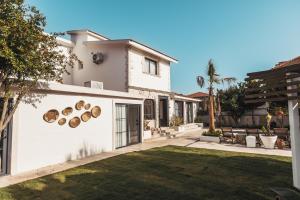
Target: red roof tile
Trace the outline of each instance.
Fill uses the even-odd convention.
[[[198,92],[194,93],[186,96],[193,98],[199,98],[204,97],[208,97],[208,94],[203,92]]]
[[[300,56],[297,57],[287,61],[284,61],[280,62],[273,67],[274,69],[279,68],[281,68],[293,65],[300,64]]]

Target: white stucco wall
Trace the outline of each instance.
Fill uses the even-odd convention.
[[[118,44],[113,45],[103,44],[102,45],[84,44],[85,41],[93,41],[97,39],[84,34],[73,35],[71,39],[75,44],[73,49],[73,53],[82,61],[83,65],[83,69],[79,69],[77,62],[72,71],[72,73],[69,78],[68,75],[64,76],[64,82],[68,84],[83,86],[84,82],[91,81],[91,80],[96,81],[103,82],[104,89],[110,90],[121,91],[127,91],[127,50],[124,45]],[[98,65],[92,62],[92,53],[96,53],[100,52],[104,54],[104,62]],[[72,80],[71,82],[68,80]]]
[[[85,157],[103,152],[112,151],[114,148],[115,120],[114,107],[116,103],[133,104],[137,104],[142,105],[142,99],[130,98],[128,93],[118,92],[103,90],[98,90],[74,86],[51,83],[48,92],[40,98],[40,102],[37,102],[35,108],[30,104],[21,103],[16,112],[13,119],[11,165],[11,174],[13,175],[18,173],[32,170],[47,166]],[[81,100],[91,104],[91,108],[98,105],[101,109],[101,115],[97,118],[92,118],[86,122],[81,122],[79,126],[75,128],[71,128],[68,124],[69,120],[76,116],[80,117],[86,110],[75,110],[75,104]],[[48,123],[43,119],[43,115],[51,109],[56,109],[60,113],[59,118],[66,118],[67,122],[62,126],[58,125],[58,120],[52,123]],[[73,113],[68,116],[62,115],[61,111],[67,107],[73,107]],[[141,113],[144,111],[141,105]],[[104,96],[99,96],[102,92]]]
[[[160,60],[158,58],[152,57],[134,49],[129,49],[128,53],[128,57],[129,75],[128,85],[131,86],[146,88],[164,91],[170,91],[170,63],[166,61]],[[158,61],[158,65],[159,73],[157,76],[144,73],[143,72],[143,66],[145,63],[145,57],[151,58],[152,59]]]
[[[97,98],[82,96],[54,95],[52,94],[43,98],[41,103],[38,103],[36,109],[32,105],[21,103],[14,118],[13,127],[13,138],[12,155],[16,156],[12,160],[12,174],[39,168],[49,165],[65,162],[69,160],[77,159],[91,155],[107,151],[111,151],[113,147],[112,141],[112,100],[104,98]],[[43,120],[44,113],[51,109],[56,109],[61,112],[65,108],[69,106],[73,107],[79,100],[83,100],[93,106],[97,105],[101,107],[102,111],[101,115],[97,118],[92,118],[87,122],[83,122],[76,128],[69,127],[68,120],[75,116],[79,117],[84,111],[78,111],[74,109],[72,114],[66,117],[60,113],[60,117],[67,118],[67,123],[62,126],[58,125],[57,121],[53,123],[48,123]]]

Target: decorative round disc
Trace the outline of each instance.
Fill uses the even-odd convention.
[[[69,122],[69,126],[72,128],[76,128],[78,126],[80,126],[78,125],[82,122],[81,121],[79,117],[76,117],[72,118]]]
[[[66,116],[70,115],[73,111],[73,108],[72,107],[68,107],[66,108],[62,111],[62,113],[65,117]]]
[[[58,124],[61,126],[65,124],[66,122],[66,118],[62,118],[58,120]]]
[[[94,106],[91,111],[91,113],[92,117],[96,118],[100,116],[101,112],[101,108],[98,106]]]
[[[46,113],[44,114],[43,118],[46,122],[51,123],[55,122],[58,118],[59,116],[59,112],[57,110],[53,109],[50,110]]]
[[[89,110],[91,106],[91,104],[89,103],[84,106],[85,110]]]
[[[81,115],[81,119],[83,122],[87,122],[91,117],[91,112],[87,111],[85,112]]]
[[[82,100],[78,102],[77,102],[75,106],[75,107],[77,110],[81,110],[84,106],[85,102]]]

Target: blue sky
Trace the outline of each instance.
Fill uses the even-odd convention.
[[[225,77],[233,76],[240,80],[245,79],[246,73],[270,68],[279,61],[286,60],[300,55],[300,0],[167,0],[45,0],[27,0],[28,4],[37,6],[47,17],[47,32],[61,32],[72,29],[82,29],[87,28],[113,39],[131,38],[151,46],[179,59],[179,63],[172,65],[171,79],[172,90],[181,93],[190,93],[201,90],[206,92],[206,89],[199,89],[195,80],[196,75],[205,75],[205,71],[208,60],[212,58],[216,64],[219,74]]]

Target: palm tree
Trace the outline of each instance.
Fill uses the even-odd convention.
[[[232,77],[220,78],[219,74],[216,73],[216,68],[211,58],[208,63],[207,70],[207,74],[208,78],[207,80],[208,84],[209,98],[209,130],[210,132],[214,132],[215,130],[215,126],[214,103],[214,85],[226,82],[226,83],[230,84],[236,81],[236,78]],[[197,84],[202,88],[204,87],[205,83],[206,82],[204,77],[202,76],[197,76]]]

